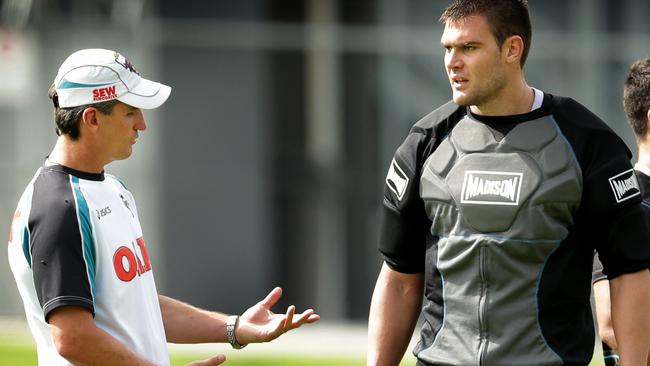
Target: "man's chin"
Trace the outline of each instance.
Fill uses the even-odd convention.
[[[130,149],[128,151],[118,156],[116,156],[114,160],[123,160],[127,159],[132,155],[133,151],[134,150]]]
[[[455,103],[460,106],[467,106],[471,105],[471,102],[469,98],[465,95],[458,95],[455,93],[454,93],[452,98],[454,102]]]

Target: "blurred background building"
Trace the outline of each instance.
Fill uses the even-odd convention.
[[[46,92],[65,56],[80,48],[107,48],[123,52],[144,76],[173,86],[171,98],[161,109],[145,112],[149,129],[141,135],[131,159],[109,165],[108,171],[121,177],[136,197],[160,292],[212,309],[238,314],[278,284],[286,290],[282,305],[294,303],[301,309],[313,306],[327,321],[365,321],[373,286],[381,261],[376,245],[384,176],[393,153],[415,121],[451,97],[444,70],[438,18],[448,1],[429,0],[0,0],[0,168],[4,173],[0,183],[0,235],[6,238],[14,209],[21,192],[55,142],[52,109]],[[628,65],[636,58],[650,57],[650,3],[646,0],[615,0],[532,1],[533,45],[526,68],[529,84],[548,92],[572,96],[597,113],[636,150],[622,110],[622,85]],[[22,315],[22,305],[5,256],[0,257],[0,315]]]

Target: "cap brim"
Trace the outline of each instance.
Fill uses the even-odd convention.
[[[142,78],[135,88],[117,98],[119,101],[137,108],[144,109],[153,109],[162,105],[168,98],[171,92],[171,87]]]

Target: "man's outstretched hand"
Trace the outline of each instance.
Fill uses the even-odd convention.
[[[262,300],[244,312],[239,319],[239,323],[236,329],[236,339],[241,344],[268,342],[275,339],[284,333],[299,327],[304,324],[318,321],[320,317],[313,309],[309,309],[299,314],[295,314],[296,310],[294,305],[289,306],[285,314],[276,314],[271,311],[271,307],[279,300],[282,294],[282,288],[276,287]]]
[[[187,364],[186,366],[216,366],[224,363],[225,361],[225,356],[221,355],[217,355],[208,359],[199,361],[194,361]]]

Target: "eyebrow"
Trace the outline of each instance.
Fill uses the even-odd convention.
[[[461,42],[447,42],[441,41],[441,46],[444,47],[455,47],[470,46],[474,46],[481,45],[482,43],[477,41]]]

